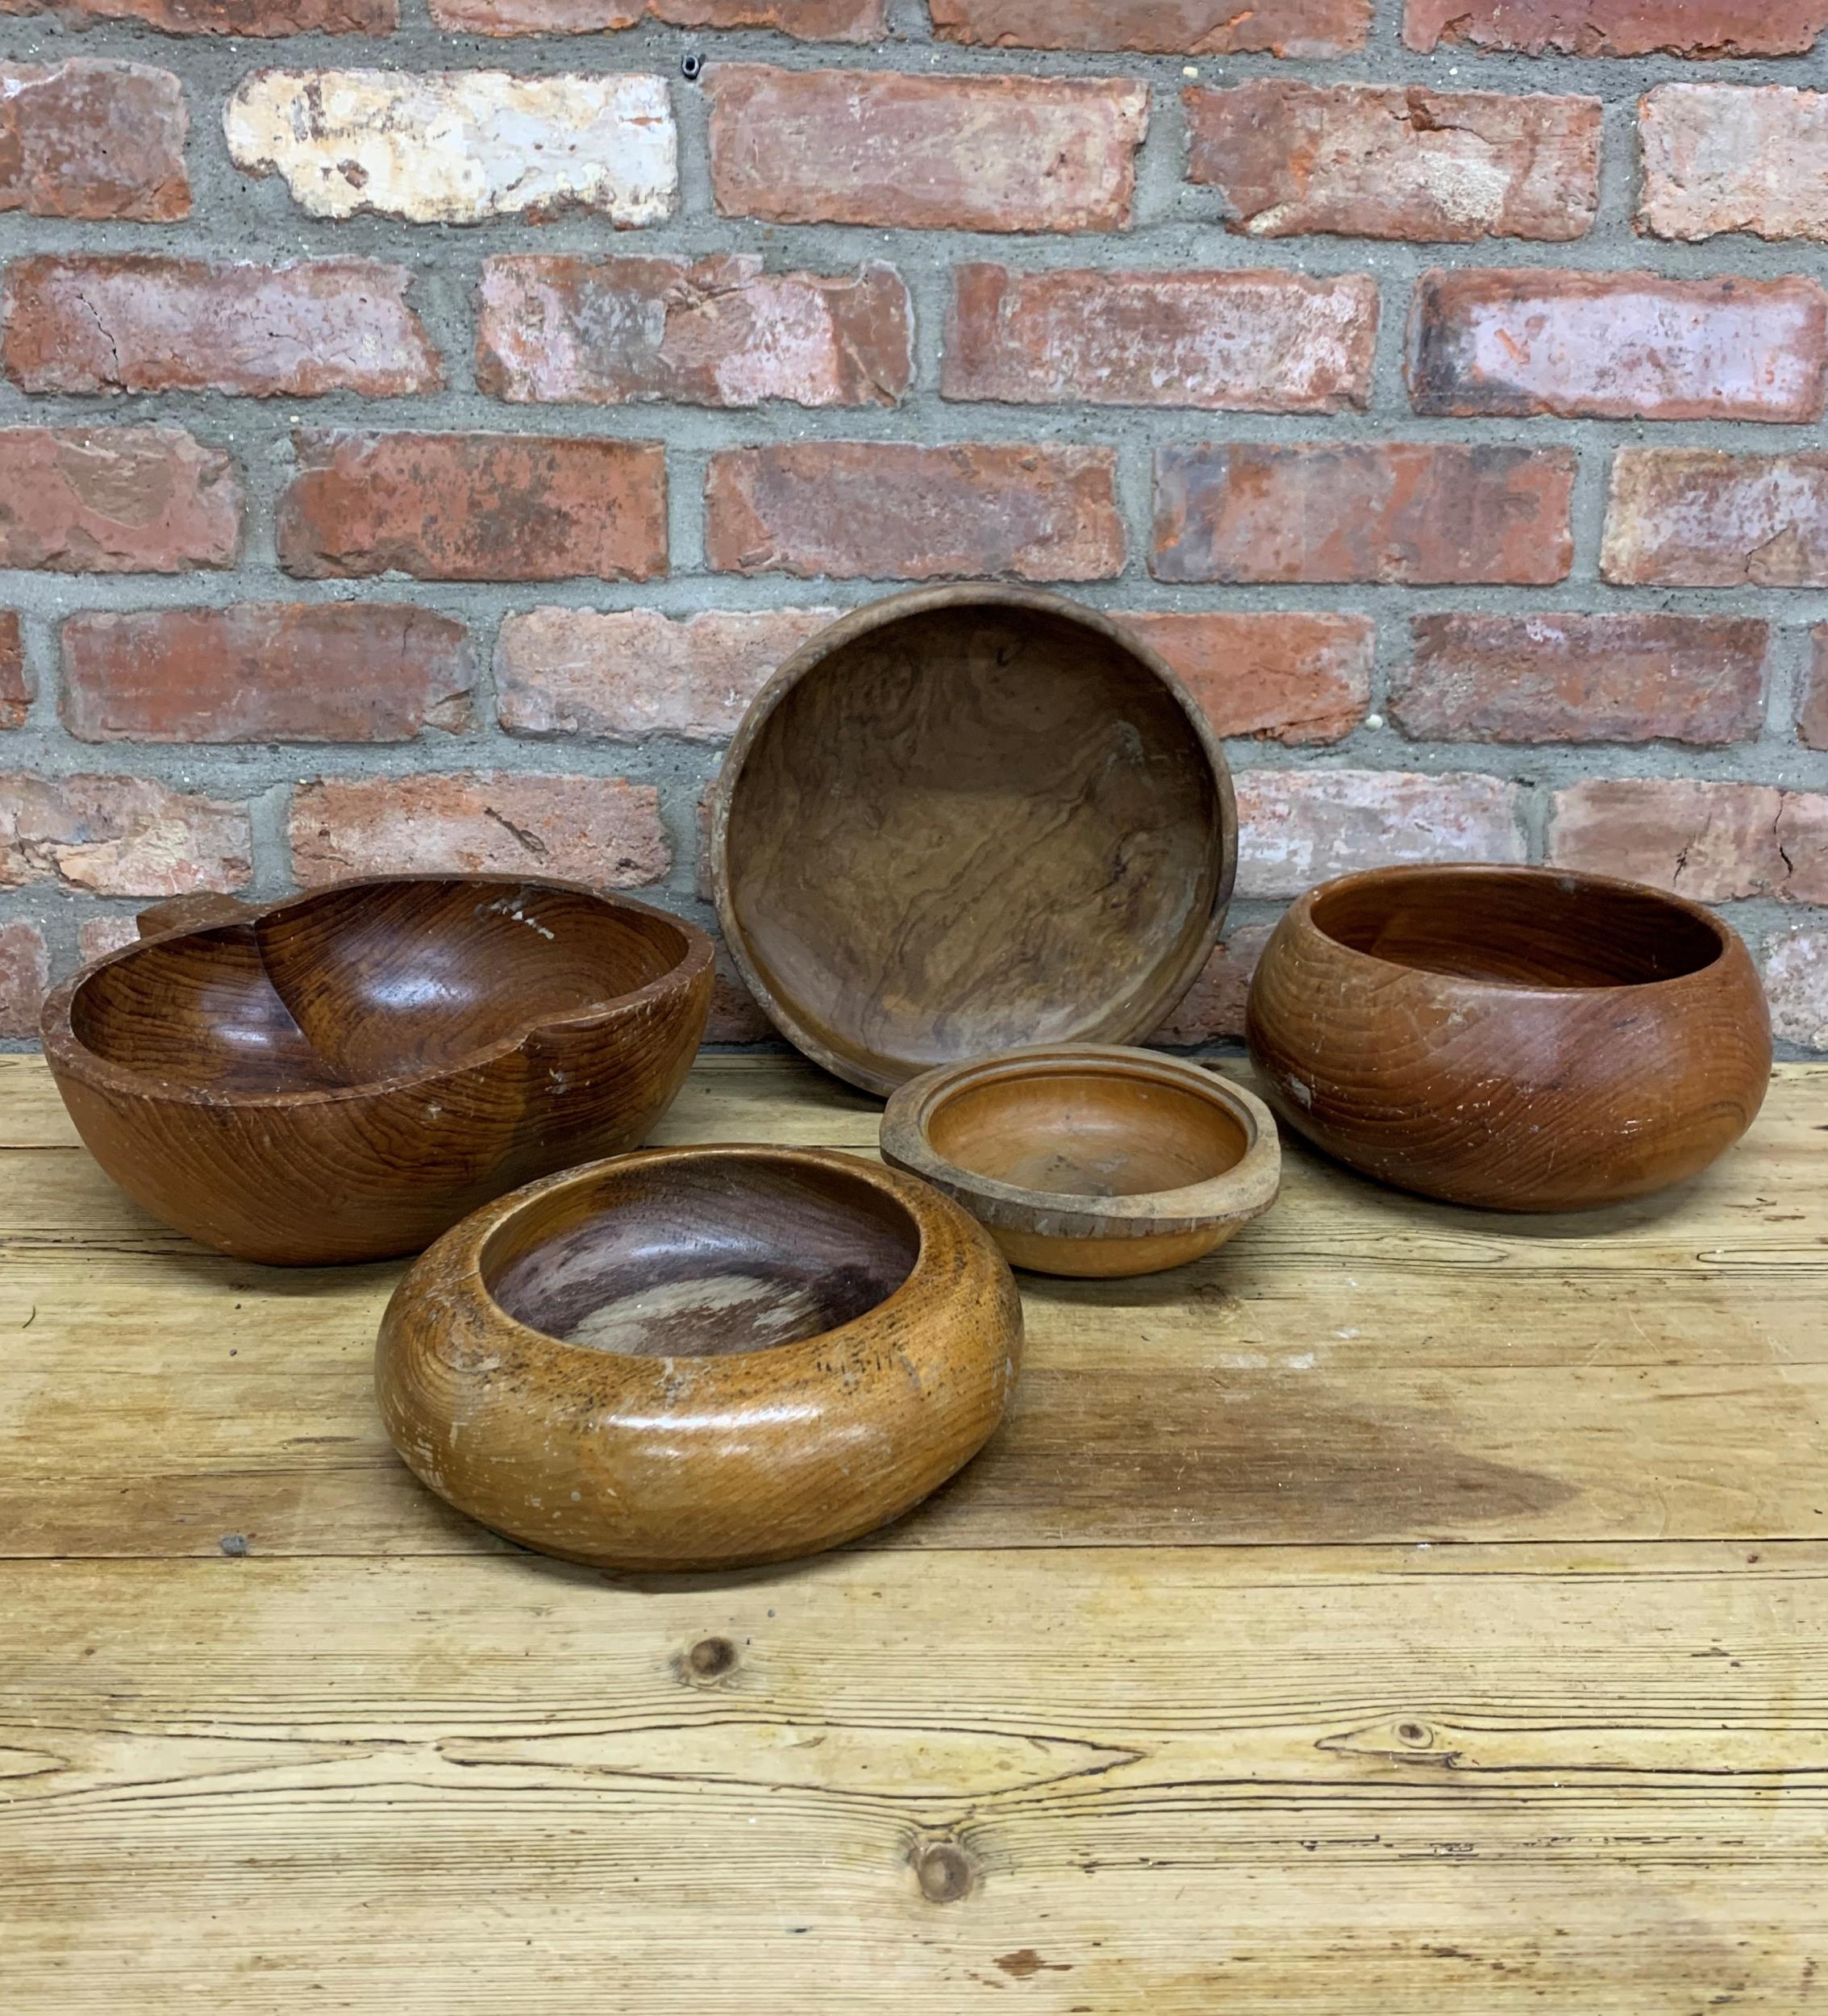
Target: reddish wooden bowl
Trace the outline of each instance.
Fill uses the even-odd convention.
[[[1726,923],[1701,906],[1629,882],[1559,871],[1497,866],[1418,866],[1351,875],[1307,893],[1288,911],[1265,949],[1250,992],[1247,1027],[1251,1051],[1279,1114],[1317,1145],[1368,1176],[1451,1202],[1528,1212],[1584,1209],[1644,1196],[1696,1175],[1731,1146],[1755,1118],[1768,1084],[1772,1054],[1768,1001],[1746,946]]]
[[[565,883],[457,875],[353,881],[265,906],[219,897],[181,899],[141,917],[142,943],[94,963],[52,993],[42,1017],[46,1056],[79,1132],[105,1170],[145,1209],[201,1243],[245,1259],[294,1265],[369,1260],[418,1250],[479,1204],[554,1168],[638,1144],[670,1102],[694,1059],[709,1010],[714,951],[704,933],[649,906]]]

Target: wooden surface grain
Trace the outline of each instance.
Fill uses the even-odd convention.
[[[612,1577],[513,1551],[423,1493],[386,1449],[369,1386],[374,1329],[399,1267],[267,1271],[187,1247],[118,1195],[77,1145],[36,1060],[2,1057],[0,1073],[0,1966],[8,2016],[107,2010],[623,2012],[884,2010],[1210,2012],[1804,2011],[1828,2000],[1828,1068],[1784,1066],[1752,1133],[1686,1191],[1582,1218],[1497,1219],[1393,1197],[1290,1148],[1283,1204],[1206,1263],[1142,1283],[1022,1281],[1029,1331],[1025,1379],[1005,1430],[953,1487],[880,1539],[806,1565],[712,1577]],[[794,1061],[706,1059],[661,1131],[668,1141],[756,1139],[869,1149],[879,1107]]]

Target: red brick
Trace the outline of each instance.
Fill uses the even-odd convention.
[[[1772,1006],[1774,1033],[1780,1039],[1818,1052],[1828,1052],[1828,931],[1804,929],[1778,938],[1768,949],[1763,975]]]
[[[1237,895],[1240,899],[1289,898],[1339,874],[1373,867],[1438,861],[1520,861],[1523,856],[1519,786],[1497,777],[1464,773],[1426,776],[1391,771],[1246,770],[1235,777],[1240,831]]]
[[[278,501],[275,539],[282,567],[305,577],[370,576],[394,569],[423,579],[488,581],[555,580],[577,576],[640,580],[665,572],[668,557],[665,453],[658,443],[488,434],[364,433],[307,430],[295,436],[298,472]]]
[[[1758,420],[1801,423],[1822,416],[1828,356],[1828,296],[1814,281],[1796,277],[1763,281],[1734,276],[1680,281],[1646,273],[1620,274],[1484,269],[1424,273],[1415,287],[1409,333],[1408,380],[1414,409],[1428,414]]]
[[[1164,581],[1547,584],[1565,578],[1572,560],[1569,509],[1576,458],[1570,449],[1411,444],[1297,445],[1236,443],[1162,448],[1156,455],[1154,573]]]
[[[712,611],[677,620],[646,609],[610,612],[554,607],[506,617],[499,632],[493,668],[500,723],[512,733],[543,736],[575,735],[633,741],[660,735],[714,744],[729,739],[751,699],[781,664],[836,617],[837,610],[818,608],[748,613]]]
[[[139,935],[134,917],[103,916],[86,918],[78,927],[78,943],[81,957],[85,964],[138,942]]]
[[[1409,48],[1427,51],[1443,43],[1467,44],[1476,49],[1539,55],[1551,52],[1583,56],[1636,56],[1662,52],[1698,58],[1784,55],[1807,52],[1828,21],[1828,0],[1407,0],[1404,38]]]
[[[802,39],[854,42],[869,41],[885,32],[885,0],[431,0],[433,20],[447,29],[486,35],[590,33],[623,29],[648,19],[685,27],[772,29]]]
[[[48,882],[113,896],[164,896],[243,889],[251,876],[252,830],[247,806],[184,793],[151,778],[77,774],[57,779],[17,773],[0,776],[0,887]]]
[[[62,720],[81,740],[198,743],[301,741],[384,742],[410,739],[426,727],[455,731],[468,725],[473,673],[465,630],[460,623],[409,606],[336,602],[320,604],[246,603],[234,606],[74,614],[62,626]]]
[[[992,263],[957,266],[946,332],[942,393],[948,399],[1027,402],[1070,402],[1275,412],[1328,412],[1368,404],[1378,319],[1377,283],[1367,276],[1316,279],[1277,271],[1151,273],[1053,269],[1026,273]]]
[[[1638,743],[1660,738],[1705,746],[1756,739],[1763,725],[1771,627],[1757,619],[1631,613],[1612,614],[1427,614],[1412,619],[1415,656],[1391,691],[1390,713],[1404,733],[1415,739],[1509,743]]]
[[[708,1043],[749,1045],[780,1040],[777,1031],[750,993],[720,939],[718,943],[711,1008],[704,1039]]]
[[[0,926],[0,1038],[29,1038],[38,1035],[40,1008],[49,985],[50,972],[48,949],[44,934],[36,924],[19,920]]]
[[[1145,85],[1122,80],[1010,76],[931,76],[851,70],[798,72],[731,63],[710,73],[711,169],[718,213],[786,223],[827,223],[998,231],[1094,231],[1126,228],[1131,220],[1135,153],[1147,131],[1149,98]]]
[[[1614,459],[1601,564],[1603,577],[1618,585],[1784,588],[1828,586],[1828,454],[1736,455],[1707,449],[1623,448]]]
[[[15,381],[29,393],[211,391],[256,396],[310,396],[341,389],[377,397],[438,390],[443,383],[439,357],[424,328],[403,298],[410,277],[405,269],[360,257],[335,257],[275,267],[142,256],[78,257],[46,256],[17,260],[7,266],[3,293],[5,365]]]
[[[1812,636],[1811,661],[1799,710],[1797,729],[1799,739],[1809,748],[1828,750],[1828,623],[1816,627]]]
[[[240,542],[240,487],[230,457],[177,428],[119,427],[52,430],[27,427],[0,431],[0,566],[84,573],[172,573],[233,566]]]
[[[696,260],[664,256],[597,258],[527,255],[491,258],[484,265],[476,373],[480,389],[509,401],[614,404],[664,400],[718,407],[749,407],[777,398],[810,407],[895,405],[912,379],[911,312],[906,287],[892,267],[873,264],[847,276],[765,273],[760,256],[740,253]]]
[[[1774,896],[1804,903],[1828,901],[1828,797],[1743,782],[1648,778],[1589,780],[1555,793],[1551,806],[1548,856],[1551,864],[1622,876],[1709,902]]]
[[[34,686],[24,660],[20,619],[17,611],[0,611],[0,731],[23,726],[34,694]]]
[[[494,773],[319,779],[298,787],[294,795],[289,829],[294,871],[301,884],[315,884],[356,874],[462,872],[528,873],[622,889],[661,881],[672,864],[655,787],[614,777]]]
[[[310,32],[385,35],[397,25],[397,0],[0,0],[0,15],[33,15],[54,13],[73,22],[135,19],[170,34],[269,37]]]
[[[1370,618],[1347,614],[1220,612],[1124,612],[1117,619],[1166,658],[1221,736],[1264,738],[1292,745],[1335,742],[1351,734],[1364,721],[1368,705],[1376,629]]]
[[[188,113],[179,80],[168,71],[133,64],[76,58],[52,67],[0,64],[0,210],[23,210],[35,216],[169,222],[188,215],[191,200],[184,157]]]
[[[1000,575],[1047,581],[1112,577],[1123,567],[1126,542],[1115,495],[1115,454],[1109,449],[960,444],[933,449],[898,444],[812,443],[720,451],[711,457],[706,482],[708,564],[714,571],[906,580]]]
[[[1189,179],[1221,189],[1234,231],[1262,238],[1324,232],[1388,239],[1469,242],[1489,235],[1551,240],[1576,240],[1590,231],[1597,207],[1603,107],[1595,98],[1437,92],[1422,86],[1321,85],[1264,77],[1226,90],[1191,89],[1183,94],[1190,131]]]
[[[1274,926],[1248,923],[1234,926],[1211,955],[1187,993],[1148,1040],[1151,1045],[1192,1046],[1243,1039],[1245,1031],[1245,1011],[1251,977]]]
[[[1264,53],[1282,57],[1322,58],[1357,52],[1366,45],[1372,0],[1260,0],[1247,7],[1230,0],[931,0],[934,33],[943,40],[974,45],[1207,56]]]
[[[1639,229],[1660,237],[1697,241],[1722,232],[1751,232],[1768,240],[1828,240],[1828,94],[1783,87],[1679,83],[1659,86],[1640,100],[1639,123],[1643,172]]]

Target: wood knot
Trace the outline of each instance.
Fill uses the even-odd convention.
[[[685,1662],[688,1672],[693,1679],[707,1680],[720,1678],[735,1668],[739,1659],[738,1649],[729,1638],[714,1635],[695,1642],[686,1652]]]
[[[1428,1747],[1433,1743],[1433,1734],[1426,1724],[1414,1720],[1405,1720],[1397,1725],[1396,1732],[1399,1740],[1414,1747]]]
[[[973,1887],[976,1871],[969,1857],[956,1843],[941,1840],[917,1843],[910,1858],[922,1893],[927,1901],[940,1905],[962,1900]]]

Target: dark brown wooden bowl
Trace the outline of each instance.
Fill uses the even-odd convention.
[[[902,1087],[890,1098],[880,1133],[885,1160],[924,1178],[959,1201],[985,1225],[1013,1264],[1044,1273],[1085,1277],[1133,1277],[1180,1265],[1210,1253],[1273,1204],[1280,1186],[1280,1147],[1273,1117],[1255,1096],[1193,1063],[1145,1050],[1105,1046],[1039,1047],[932,1071]]]
[[[1306,894],[1288,911],[1265,949],[1250,992],[1247,1026],[1251,1052],[1280,1116],[1318,1146],[1368,1176],[1451,1202],[1521,1211],[1579,1210],[1645,1196],[1696,1175],[1731,1146],[1755,1118],[1768,1084],[1772,1050],[1767,999],[1745,944],[1726,923],[1700,905],[1629,882],[1563,871],[1472,865],[1394,868],[1347,877]]]
[[[712,989],[713,946],[704,933],[649,906],[571,885],[494,875],[352,881],[265,906],[219,897],[179,900],[141,917],[142,943],[94,963],[52,993],[43,1014],[44,1052],[83,1140],[112,1178],[153,1214],[202,1243],[245,1259],[291,1265],[362,1260],[416,1251],[478,1205],[555,1168],[639,1143],[676,1095],[701,1043]]]
[[[573,1560],[627,1570],[706,1569],[785,1560],[838,1545],[903,1514],[970,1460],[1000,1421],[1019,1371],[1022,1314],[1010,1271],[983,1230],[956,1204],[920,1181],[833,1151],[714,1147],[652,1151],[569,1173],[490,1205],[442,1238],[408,1272],[386,1310],[377,1346],[377,1391],[389,1435],[420,1481],[468,1515],[525,1544]]]
[[[939,1064],[1038,1042],[1126,1041],[1151,1031],[1196,976],[1217,937],[1234,884],[1237,824],[1227,767],[1210,725],[1159,656],[1101,614],[1047,594],[1015,588],[955,585],[894,597],[837,622],[781,667],[747,712],[724,764],[713,811],[711,853],[721,919],[733,956],[755,996],[782,1032],[817,1063],[878,1094]]]

